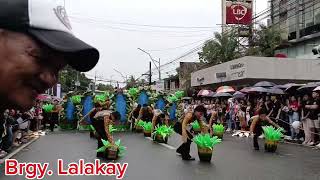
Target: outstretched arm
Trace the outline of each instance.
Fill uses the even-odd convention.
[[[107,137],[109,142],[112,144],[114,144],[114,141],[112,136],[109,130],[109,125],[111,125],[111,121],[113,120],[110,119],[110,115],[108,115],[104,117],[104,127],[106,134]]]

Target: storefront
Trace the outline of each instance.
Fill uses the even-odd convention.
[[[191,73],[191,83],[192,87],[206,87],[215,88],[221,85],[229,85],[239,87],[252,85],[260,81],[269,81],[273,82],[277,84],[294,83],[305,83],[309,82],[320,81],[320,60],[310,59],[277,58],[271,57],[253,57],[249,56],[238,59],[214,66]]]

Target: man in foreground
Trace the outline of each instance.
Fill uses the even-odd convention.
[[[43,93],[57,83],[58,79],[58,74],[67,64],[79,71],[85,72],[90,70],[97,64],[99,57],[99,51],[78,39],[72,34],[70,24],[64,7],[55,4],[56,1],[46,0],[0,0],[0,85],[0,112],[10,108],[25,110],[29,109],[35,104],[35,100],[38,95]]]

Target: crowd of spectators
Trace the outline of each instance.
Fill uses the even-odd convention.
[[[40,133],[46,129],[48,124],[50,124],[50,130],[53,131],[56,122],[50,122],[56,118],[51,118],[53,113],[45,113],[42,108],[43,102],[38,100],[35,106],[28,111],[23,112],[18,110],[12,109],[8,109],[1,115],[0,122],[0,159],[5,157],[9,153],[16,147],[18,147],[22,144],[28,142],[31,134],[34,133]]]
[[[293,142],[300,143],[304,145],[313,146],[317,145],[320,149],[320,140],[318,135],[320,132],[320,101],[319,92],[314,92],[293,96],[284,95],[278,96],[274,96],[266,94],[252,95],[247,96],[241,99],[231,98],[204,98],[194,99],[190,101],[185,101],[183,104],[184,112],[192,111],[197,105],[204,105],[207,109],[207,113],[206,118],[208,122],[213,121],[213,123],[220,123],[226,126],[227,132],[231,132],[237,130],[241,130],[245,131],[249,130],[250,124],[253,116],[257,115],[260,109],[267,109],[268,115],[270,119],[285,129],[286,140]],[[297,121],[299,122],[299,128],[293,128],[292,124]]]

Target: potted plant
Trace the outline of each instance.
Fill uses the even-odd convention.
[[[283,136],[282,131],[284,130],[281,128],[276,129],[272,126],[266,126],[262,127],[264,132],[265,140],[265,151],[268,152],[275,152],[277,150],[277,146],[279,142]]]
[[[115,160],[124,155],[126,149],[125,147],[121,145],[121,142],[122,141],[118,140],[113,144],[110,143],[110,142],[103,139],[102,138],[102,142],[104,146],[98,149],[97,152],[99,152],[103,153],[105,158],[109,160]]]
[[[141,120],[138,120],[137,122],[136,120],[135,127],[136,132],[140,133],[143,132],[143,126],[145,122]]]
[[[213,132],[213,136],[216,136],[222,140],[223,138],[224,131],[225,129],[223,125],[221,124],[214,124],[212,127]]]
[[[211,161],[213,148],[215,145],[221,143],[221,138],[220,140],[217,136],[211,137],[210,134],[198,134],[200,135],[195,136],[193,140],[197,145],[198,149],[198,153],[200,161],[209,162]]]
[[[168,139],[169,136],[174,132],[172,127],[171,126],[169,127],[165,125],[160,125],[162,126],[157,125],[159,126],[156,126],[155,131],[152,133],[154,141],[160,143],[167,143]]]
[[[147,137],[151,137],[151,135],[152,123],[150,122],[146,122],[148,123],[144,123],[143,127],[144,131],[144,136]]]
[[[199,123],[197,120],[191,123],[191,125],[193,130],[195,134],[197,134],[201,132],[201,128]]]

